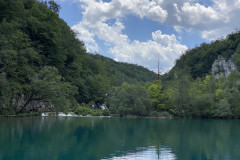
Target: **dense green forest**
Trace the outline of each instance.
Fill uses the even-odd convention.
[[[130,84],[143,84],[156,78],[156,74],[140,66],[124,63],[119,63],[99,55],[87,53],[84,44],[76,38],[75,34],[65,22],[59,18],[58,14],[60,10],[60,6],[53,1],[45,2],[40,2],[36,0],[2,0],[0,3],[0,110],[1,114],[12,114],[24,112],[37,107],[55,108],[53,110],[61,110],[65,111],[73,109],[82,104],[100,105],[105,103],[108,94],[112,88],[120,86],[124,82]]]
[[[123,116],[129,115],[144,116],[159,116],[196,117],[235,118],[240,118],[240,73],[238,73],[240,66],[240,32],[238,31],[227,36],[225,39],[217,40],[209,44],[204,43],[199,46],[185,52],[176,62],[175,66],[167,73],[163,75],[157,80],[158,76],[154,73],[143,67],[131,64],[115,62],[115,61],[97,54],[92,54],[87,52],[83,43],[77,39],[75,34],[70,28],[58,15],[61,7],[53,1],[21,0],[2,0],[0,3],[0,114],[15,114],[41,109],[56,111],[74,111],[78,114],[85,113],[91,113],[96,115],[109,113],[100,113],[93,111],[88,107],[93,106],[98,107],[103,104],[106,104],[111,114]],[[212,67],[215,61],[220,55],[225,61],[232,60],[237,69],[232,71],[230,75],[223,75],[217,78],[212,72]],[[219,73],[224,72],[224,68],[219,67]]]
[[[170,72],[162,76],[162,81],[163,87],[162,92],[164,96],[164,101],[162,104],[168,107],[164,109],[175,116],[184,117],[205,117],[228,118],[240,118],[240,74],[237,72],[240,68],[240,32],[238,31],[229,35],[224,39],[214,41],[209,44],[204,43],[199,46],[187,51],[177,60],[175,65]],[[231,75],[224,75],[224,67],[219,64],[217,66],[218,70],[212,73],[212,67],[215,60],[219,58],[220,55],[225,61],[231,60],[236,69],[231,71]],[[220,77],[215,76],[216,72],[221,72]]]

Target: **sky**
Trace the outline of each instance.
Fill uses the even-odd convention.
[[[215,40],[224,38],[227,35],[239,29],[240,23],[239,19],[240,11],[240,0],[55,0],[61,7],[59,16],[66,21],[69,26],[77,33],[77,38],[83,41],[88,52],[100,54],[120,62],[125,62],[140,65],[153,71],[157,71],[159,61],[161,73],[166,73],[173,67],[176,60],[187,50],[198,46],[202,43],[209,43]]]

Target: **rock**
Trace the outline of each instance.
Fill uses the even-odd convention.
[[[229,76],[232,71],[237,71],[237,68],[233,61],[233,59],[232,61],[234,55],[228,60],[227,61],[224,57],[223,58],[220,54],[217,59],[214,62],[212,66],[212,69],[211,70],[213,75],[214,75],[218,80],[220,76],[224,75],[225,77]]]

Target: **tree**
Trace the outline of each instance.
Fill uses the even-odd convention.
[[[217,100],[220,100],[225,98],[225,93],[223,89],[217,89],[215,95]]]
[[[19,106],[15,106],[19,108],[19,112],[23,112],[26,107],[29,107],[30,103],[34,101],[43,102],[47,103],[52,104],[56,107],[65,108],[69,106],[65,106],[63,105],[70,102],[66,102],[75,94],[76,94],[76,88],[70,85],[69,83],[61,81],[61,76],[58,75],[58,70],[54,67],[45,67],[31,79],[31,82],[28,86],[27,84],[23,86],[20,92],[21,96],[21,103],[19,103]]]
[[[196,95],[192,97],[189,107],[190,112],[190,116],[197,117],[207,117],[211,116],[211,113],[212,107],[214,103],[213,98],[212,100],[211,94],[207,93],[203,93],[203,94]]]
[[[188,112],[189,108],[188,109],[190,102],[190,95],[189,93],[190,89],[190,85],[191,77],[188,72],[189,72],[187,68],[185,69],[181,69],[176,72],[177,84],[177,94],[176,92],[177,97],[176,98],[178,102],[177,103],[179,106],[178,112],[180,117],[186,116],[187,112]]]
[[[6,78],[6,74],[3,72],[1,73],[0,74],[0,110],[4,108],[10,108],[10,100],[11,94],[10,85]]]
[[[59,12],[61,8],[59,4],[58,6],[58,4],[53,1],[55,0],[52,0],[47,3],[51,6],[48,7],[53,11],[57,13],[59,13]]]
[[[211,93],[213,96],[214,98],[216,87],[216,82],[214,76],[206,75],[205,79],[203,81],[203,86],[204,92]]]
[[[153,110],[158,111],[165,111],[166,109],[164,102],[165,96],[163,93],[162,88],[161,80],[157,80],[147,88],[148,93],[149,93],[152,100],[152,106]]]
[[[221,99],[219,103],[217,104],[217,108],[216,108],[214,116],[216,117],[225,118],[231,118],[232,116],[232,112],[230,108],[230,105],[226,99]]]
[[[68,106],[71,100],[80,103],[84,102],[87,103],[93,101],[100,104],[105,102],[106,95],[111,88],[119,86],[124,82],[134,84],[139,82],[143,83],[154,80],[156,74],[143,67],[135,65],[115,62],[114,60],[98,55],[94,55],[87,52],[83,42],[79,41],[76,37],[76,33],[58,16],[60,6],[52,0],[48,1],[26,0],[2,0],[0,3],[0,70],[1,94],[0,98],[1,104],[0,108],[7,106],[12,107],[18,111],[22,112],[35,102],[42,102],[52,104],[57,108],[61,106]],[[135,110],[140,110],[141,99],[135,106]],[[72,97],[76,90],[76,87],[79,93]],[[50,80],[49,76],[55,77]]]
[[[109,96],[107,99],[107,103],[111,112],[119,114],[123,116],[128,115],[146,116],[149,113],[151,105],[151,101],[149,97],[148,96],[147,92],[143,86],[139,85],[131,85],[124,83],[119,87],[113,88],[109,94]]]

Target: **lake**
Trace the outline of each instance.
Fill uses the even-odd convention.
[[[134,160],[152,160],[156,159],[165,160],[240,160],[240,120],[223,120],[201,119],[162,119],[140,118],[93,118],[87,117],[83,118],[79,117],[36,117],[26,118],[18,118],[0,119],[0,160],[39,160],[60,160],[64,159],[69,160],[123,160],[127,159]]]

